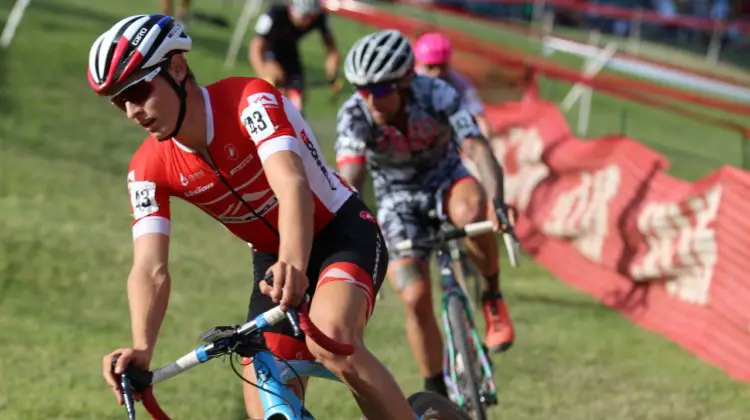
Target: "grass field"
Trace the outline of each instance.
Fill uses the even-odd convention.
[[[85,73],[89,46],[98,34],[126,14],[155,11],[156,1],[34,0],[9,52],[0,58],[0,309],[0,417],[4,420],[49,419],[116,419],[124,416],[100,376],[100,357],[115,347],[128,345],[130,339],[125,284],[131,256],[130,222],[126,189],[126,165],[144,134],[86,86]],[[657,335],[645,332],[582,294],[571,289],[528,259],[522,269],[512,270],[504,263],[504,287],[518,331],[517,345],[504,357],[495,357],[502,408],[493,411],[496,419],[741,419],[750,411],[750,390]],[[246,246],[196,209],[176,200],[173,205],[172,297],[153,364],[167,363],[198,344],[197,335],[208,327],[243,320],[251,284],[251,257]],[[242,419],[240,385],[226,362],[215,361],[156,388],[165,408],[178,419]],[[367,344],[391,368],[408,394],[422,387],[419,375],[404,344],[401,307],[388,289],[368,329]],[[196,45],[188,60],[204,84],[231,74],[250,74],[241,57],[234,72],[220,69],[230,32],[195,22],[190,28]],[[309,407],[322,419],[358,419],[357,408],[341,387],[313,381],[308,397]],[[312,91],[309,115],[331,161],[336,104],[329,104],[325,90]],[[638,108],[630,118],[654,135],[664,134],[665,144],[678,143],[681,133],[638,118],[662,119],[661,114]],[[342,51],[369,29],[334,17],[333,23]],[[309,79],[321,77],[321,49],[316,35],[305,41],[305,60],[311,64]],[[690,176],[692,163],[678,154],[669,157]],[[4,22],[13,0],[0,0],[0,26]],[[238,16],[239,5],[220,10],[227,16]],[[209,2],[197,2],[201,10],[212,10]],[[702,151],[700,143],[684,145]]]

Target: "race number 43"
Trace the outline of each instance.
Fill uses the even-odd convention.
[[[266,109],[259,103],[253,103],[243,110],[241,118],[244,125],[254,142],[259,142],[273,134],[276,130]]]
[[[155,193],[156,187],[155,182],[143,181],[128,182],[128,188],[130,195],[131,203],[133,210],[133,215],[136,220],[149,215],[156,213],[159,209],[158,203],[156,202]]]

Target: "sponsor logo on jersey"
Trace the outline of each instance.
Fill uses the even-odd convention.
[[[227,144],[225,147],[225,151],[229,159],[234,161],[238,158],[239,154],[236,147],[232,144]]]
[[[204,192],[208,190],[214,186],[214,182],[212,182],[208,184],[197,188],[193,190],[186,193],[185,192],[185,197],[189,197],[197,195]]]
[[[365,220],[375,223],[375,220],[373,216],[369,211],[364,210],[360,212],[360,217]]]
[[[274,107],[274,108],[279,106],[278,102],[275,96],[271,93],[257,93],[248,97],[248,101],[249,105],[257,103],[264,107]]]
[[[189,183],[201,178],[205,175],[205,173],[202,169],[186,176],[181,172],[179,174],[179,179],[182,186],[187,187]]]
[[[325,178],[331,190],[338,190],[334,184],[331,179],[327,166],[321,159],[315,146],[310,140],[305,131],[306,130],[301,130],[301,136],[303,141],[306,147],[315,161],[318,167]]]
[[[232,176],[243,169],[254,159],[254,155],[250,154],[244,159],[236,166],[230,170],[230,176]]]

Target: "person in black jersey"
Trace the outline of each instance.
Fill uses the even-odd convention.
[[[256,33],[250,44],[249,51],[249,61],[256,74],[273,84],[301,111],[303,106],[305,85],[304,76],[298,45],[301,38],[311,31],[316,29],[320,31],[327,52],[325,66],[328,82],[332,84],[338,80],[339,56],[332,33],[329,27],[327,14],[321,9],[319,0],[286,0],[285,4],[272,4],[267,11],[258,18],[255,28]]]

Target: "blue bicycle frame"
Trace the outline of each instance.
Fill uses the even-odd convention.
[[[284,363],[279,363],[274,355],[267,351],[263,351],[256,354],[253,358],[253,364],[264,410],[264,420],[275,419],[299,420],[313,418],[306,415],[302,411],[302,404],[295,394],[284,384],[298,376],[305,376],[316,377],[341,382],[338,378],[318,362],[306,361],[288,361],[289,367]]]
[[[211,359],[233,353],[251,357],[264,411],[264,420],[305,420],[314,419],[311,413],[304,408],[301,402],[290,388],[286,386],[287,382],[299,376],[315,377],[342,382],[319,362],[298,360],[279,362],[276,357],[261,345],[262,341],[252,341],[270,326],[283,320],[286,315],[277,307],[259,315],[242,326],[215,327],[201,335],[201,339],[207,343],[196,348],[179,359],[164,367],[147,372],[130,365],[126,367],[125,374],[120,376],[121,393],[129,418],[134,420],[135,416],[133,391],[144,392],[142,400],[147,411],[156,419],[166,419],[170,418],[161,409],[150,391],[151,385],[167,380]],[[287,319],[292,320],[296,315],[289,316],[290,311],[286,313]],[[415,412],[415,419],[421,418]]]
[[[201,335],[201,339],[207,343],[196,348],[171,364],[150,372],[146,372],[132,366],[127,366],[125,374],[121,376],[121,390],[129,418],[135,418],[132,389],[142,392],[151,385],[167,380],[211,359],[233,353],[251,357],[264,410],[264,420],[303,420],[315,418],[303,406],[298,398],[286,383],[297,376],[312,376],[340,382],[338,378],[329,371],[320,363],[311,361],[296,361],[278,362],[275,356],[266,349],[263,340],[257,340],[258,336],[270,326],[287,319],[295,319],[293,326],[297,323],[295,314],[285,313],[276,307],[256,317],[242,326],[222,327],[215,327]],[[167,418],[152,396],[148,404],[143,400],[147,410],[156,418]]]

